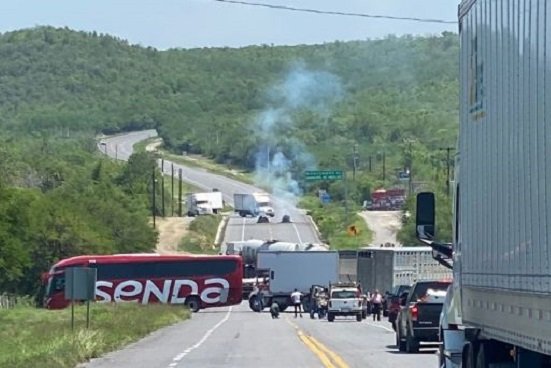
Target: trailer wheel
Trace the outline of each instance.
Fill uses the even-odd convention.
[[[195,296],[189,296],[191,297],[187,297],[184,304],[186,306],[194,313],[198,312],[200,309],[200,304],[199,299]]]
[[[260,312],[263,310],[262,301],[258,296],[253,296],[255,297],[250,297],[249,302],[250,309],[254,311],[255,312]]]
[[[488,368],[489,366],[489,355],[487,354],[487,350],[489,350],[487,344],[482,342],[479,347],[478,352],[476,356],[476,368]]]
[[[335,318],[335,316],[333,314],[329,313],[328,312],[327,317],[328,322],[333,322]]]
[[[475,361],[478,351],[478,347],[476,343],[471,342],[467,344],[466,344],[463,350],[463,354],[462,368],[476,368],[476,361]]]

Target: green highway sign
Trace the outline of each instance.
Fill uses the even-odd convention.
[[[342,170],[322,170],[320,171],[305,171],[305,179],[308,181],[319,181],[340,180],[344,180],[344,174]]]

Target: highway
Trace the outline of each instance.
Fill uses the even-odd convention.
[[[421,368],[437,367],[438,363],[434,347],[422,348],[420,353],[412,355],[398,352],[394,345],[394,335],[387,322],[373,322],[370,318],[359,323],[352,318],[346,319],[342,318],[330,323],[325,320],[311,319],[306,315],[302,318],[295,319],[292,313],[282,313],[279,319],[271,319],[269,312],[259,313],[251,312],[244,303],[238,306],[210,309],[194,314],[192,319],[160,330],[140,341],[120,350],[81,366],[88,368],[101,368],[122,367],[126,368],[225,367],[255,368],[260,367],[319,367],[334,368],[357,367],[367,368],[396,367]]]
[[[274,197],[273,205],[276,216],[270,219],[271,223],[267,224],[257,224],[255,218],[242,218],[237,215],[232,215],[229,220],[224,238],[226,242],[253,239],[267,240],[271,239],[289,242],[308,243],[320,243],[317,231],[311,221],[310,217],[292,205]],[[203,169],[174,163],[175,174],[181,168],[183,180],[205,190],[211,191],[214,187],[222,192],[225,201],[233,205],[233,193],[251,193],[264,190],[220,175],[210,173]],[[153,130],[147,130],[103,138],[98,144],[98,149],[113,158],[127,160],[133,152],[133,144],[157,136],[157,132]],[[164,173],[170,175],[172,162],[165,160]],[[281,217],[286,214],[290,215],[292,223],[281,223]]]
[[[421,353],[413,355],[398,352],[394,346],[395,335],[387,321],[375,322],[369,319],[357,323],[354,318],[344,319],[338,318],[332,324],[326,320],[310,319],[308,315],[295,319],[292,313],[282,313],[279,319],[273,320],[268,312],[256,313],[249,310],[248,303],[244,302],[240,305],[231,307],[207,309],[194,314],[190,320],[162,329],[131,345],[80,366],[87,368],[106,368],[110,367],[133,368],[218,367],[316,367],[335,368],[356,367],[369,368],[392,367],[426,368],[438,366],[436,348],[421,349]],[[254,238],[265,239],[269,238],[295,242],[319,242],[315,228],[308,217],[293,207],[286,207],[294,223],[284,224],[278,222],[283,206],[281,202],[275,201],[276,220],[269,224],[256,224],[254,218],[242,218],[236,215],[230,218],[225,235],[226,241]],[[217,187],[231,204],[234,192],[254,192],[260,189],[203,170],[175,164],[175,168],[183,168],[183,179],[207,191]],[[98,145],[99,149],[113,158],[128,159],[134,143],[156,135],[156,131],[143,131],[103,139]]]

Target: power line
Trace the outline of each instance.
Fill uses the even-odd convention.
[[[218,2],[261,7],[273,9],[320,14],[329,15],[346,16],[381,19],[400,20],[428,23],[455,24],[458,22],[448,20],[410,17],[403,17],[384,15],[377,15],[371,14],[350,12],[330,11],[306,8],[300,8],[281,5],[234,0],[211,0]]]

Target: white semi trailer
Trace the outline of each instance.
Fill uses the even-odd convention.
[[[442,267],[432,256],[432,248],[427,246],[413,247],[380,248],[372,246],[359,249],[357,257],[357,279],[366,291],[371,291],[377,289],[382,293],[391,292],[396,286],[405,285],[411,285],[417,281],[428,280],[435,280],[442,281],[451,279],[452,275],[449,269]]]
[[[551,6],[548,0],[463,0],[459,8],[460,52],[460,130],[456,163],[453,244],[440,244],[435,233],[434,209],[435,201],[431,192],[418,194],[416,219],[418,237],[433,248],[442,262],[452,256],[454,281],[445,304],[441,321],[443,344],[440,366],[471,368],[507,367],[524,368],[551,368]]]

